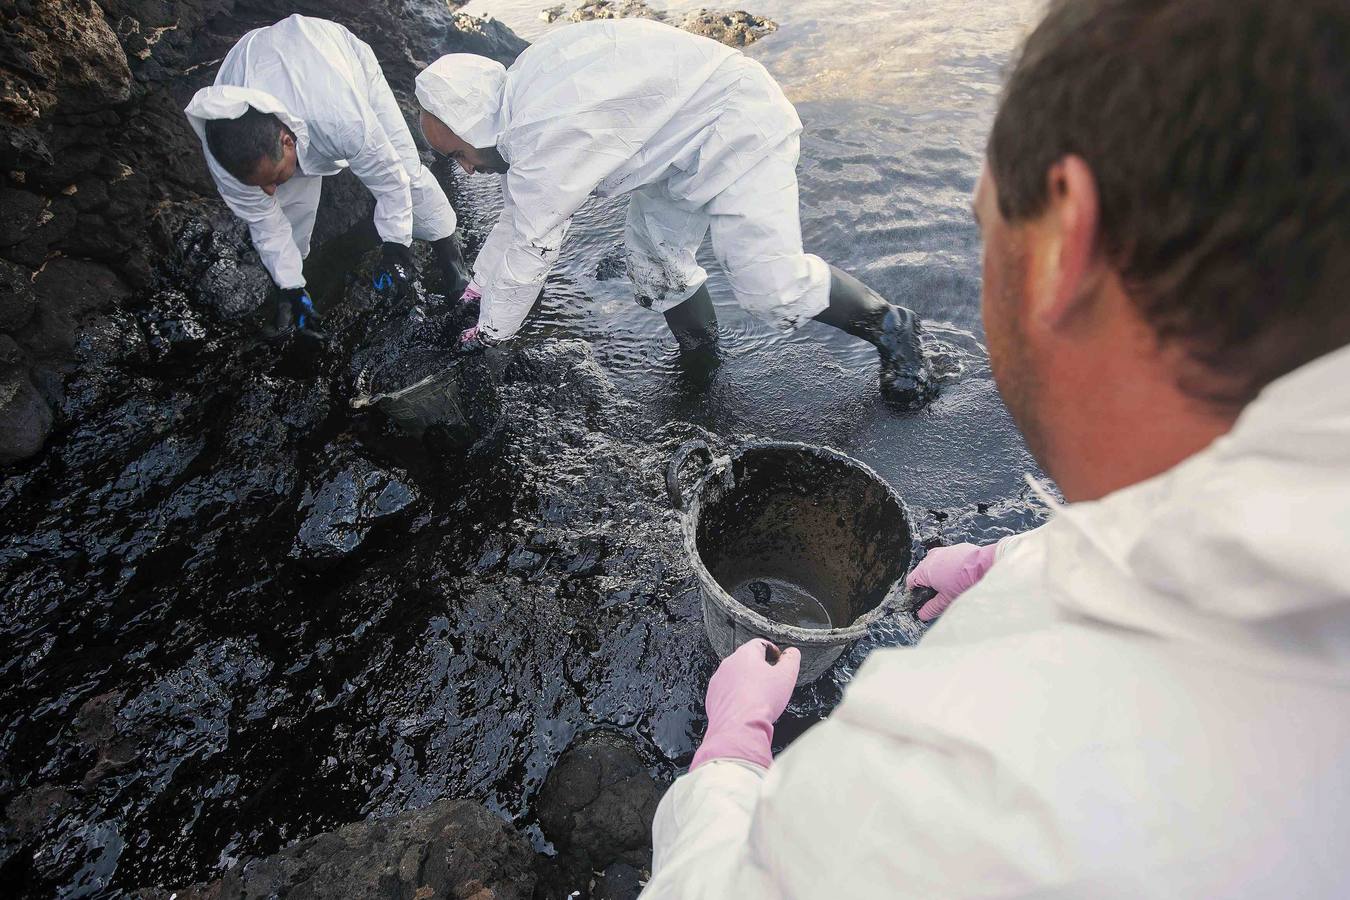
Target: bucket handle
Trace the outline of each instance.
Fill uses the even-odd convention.
[[[707,443],[700,439],[692,439],[683,443],[672,455],[667,465],[665,475],[667,491],[672,507],[679,511],[684,511],[686,507],[686,501],[682,494],[679,482],[680,471],[690,455],[697,452],[706,456],[709,464],[713,461],[712,453]]]

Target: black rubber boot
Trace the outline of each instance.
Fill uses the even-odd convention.
[[[667,324],[677,340],[682,354],[703,357],[716,356],[718,349],[718,324],[712,301],[705,284],[686,300],[664,313]]]
[[[936,385],[927,361],[922,352],[918,336],[921,330],[919,316],[907,308],[891,305],[883,321],[880,337],[876,344],[881,358],[880,379],[882,395],[889,401],[910,409],[919,409],[927,405],[936,396]]]
[[[454,234],[431,243],[438,269],[441,274],[445,296],[452,301],[458,300],[469,283],[468,268],[464,259],[462,249],[457,235]]]
[[[860,281],[837,267],[831,266],[830,305],[816,319],[869,342],[877,347],[880,357],[880,382],[882,394],[888,400],[909,409],[918,409],[930,402],[935,392],[934,380],[919,343],[920,324],[918,316],[909,309],[891,304]]]

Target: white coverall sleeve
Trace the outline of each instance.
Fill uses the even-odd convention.
[[[982,669],[964,679],[944,678],[947,667],[939,667],[917,687],[919,700],[906,700],[906,676],[917,672],[904,656],[891,656],[892,673],[876,679],[873,654],[832,716],[797,739],[761,777],[728,764],[710,764],[678,780],[660,804],[653,829],[653,876],[643,897],[754,900],[761,898],[882,897],[900,898],[1010,896],[1064,882],[1067,846],[1047,797],[1024,779],[1018,769],[962,731],[982,732],[983,721],[950,730],[933,722],[907,721],[905,704],[923,705],[925,692],[960,723],[973,683],[988,674]],[[1004,725],[1034,739],[1038,727],[1017,704],[1007,704],[1018,712],[993,728],[996,742]],[[965,647],[953,650],[948,659],[969,656]]]
[[[488,337],[501,341],[515,336],[542,288],[549,270],[558,256],[571,216],[580,208],[599,184],[632,156],[634,149],[630,142],[609,139],[579,120],[566,127],[553,121],[542,135],[512,141],[513,155],[522,158],[519,163],[513,162],[503,181],[504,209],[475,262],[474,279],[482,291],[479,326]]]
[[[758,874],[745,850],[751,822],[766,770],[741,760],[714,760],[677,780],[660,801],[653,824],[653,876],[643,893],[644,899],[738,897],[734,885],[756,882]]]
[[[570,220],[566,219],[535,241],[523,237],[517,211],[506,191],[501,215],[474,262],[474,279],[481,291],[479,326],[493,340],[507,340],[516,335],[543,287],[548,273],[557,258]]]
[[[231,176],[214,159],[204,146],[209,169],[222,198],[233,213],[248,225],[253,244],[263,264],[278,287],[284,289],[304,287],[303,260],[295,241],[290,223],[275,197],[267,194],[259,188],[246,185]]]
[[[351,170],[374,195],[376,202],[373,222],[382,241],[410,246],[412,241],[413,213],[411,179],[397,150],[372,110],[363,109],[365,121],[362,133],[358,134],[353,131],[349,141],[351,153],[346,157]]]

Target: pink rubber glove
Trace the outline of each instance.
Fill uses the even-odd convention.
[[[481,332],[480,326],[476,325],[461,332],[459,340],[459,348],[461,352],[472,353],[484,350],[494,346],[498,343]]]
[[[710,680],[706,700],[706,708],[709,722],[706,735],[691,764],[690,772],[711,760],[727,758],[744,760],[767,768],[772,762],[773,724],[785,709],[795,686],[800,664],[800,652],[795,648],[787,648],[772,665],[766,659],[766,650],[770,647],[775,654],[778,648],[764,639],[751,639],[723,660]]]
[[[930,587],[938,592],[917,611],[919,619],[926,622],[935,619],[961,594],[976,584],[992,566],[996,558],[998,543],[981,546],[968,543],[932,548],[908,576],[906,586],[911,590],[917,587]]]
[[[463,292],[459,301],[462,304],[476,303],[481,300],[481,291],[476,284],[471,281]]]

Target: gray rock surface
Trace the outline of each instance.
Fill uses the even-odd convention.
[[[447,897],[462,900],[530,900],[535,888],[534,853],[526,840],[506,823],[479,804],[466,801],[443,800],[393,817],[351,824],[300,843],[271,856],[234,867],[216,882],[170,891],[145,891],[140,896],[148,900],[250,900],[275,897],[368,900],[430,900]]]
[[[0,459],[0,466],[27,458],[41,449],[52,427],[53,417],[50,408],[34,386],[23,367],[0,365]],[[0,340],[9,340],[1,334]]]
[[[570,19],[575,22],[625,18],[644,18],[663,21],[665,14],[651,7],[643,0],[584,0],[584,2],[570,14]]]
[[[0,259],[0,332],[12,334],[24,327],[30,321],[36,305],[32,284],[32,274],[27,268]]]
[[[700,9],[682,16],[676,13],[655,9],[643,0],[584,0],[568,17],[575,22],[627,18],[644,18],[662,22],[734,47],[744,47],[777,29],[776,23],[764,17],[743,11],[725,11]],[[551,22],[561,14],[560,6],[543,10],[541,17]]]
[[[743,47],[777,30],[777,24],[767,18],[743,11],[721,11],[700,9],[685,16],[677,25],[684,30],[707,37],[733,47]]]
[[[653,777],[630,737],[598,730],[582,737],[559,759],[542,788],[536,806],[543,831],[556,848],[563,890],[587,888],[594,873],[606,872],[599,895],[626,896],[627,886],[646,878],[651,859],[651,824],[665,787]]]

